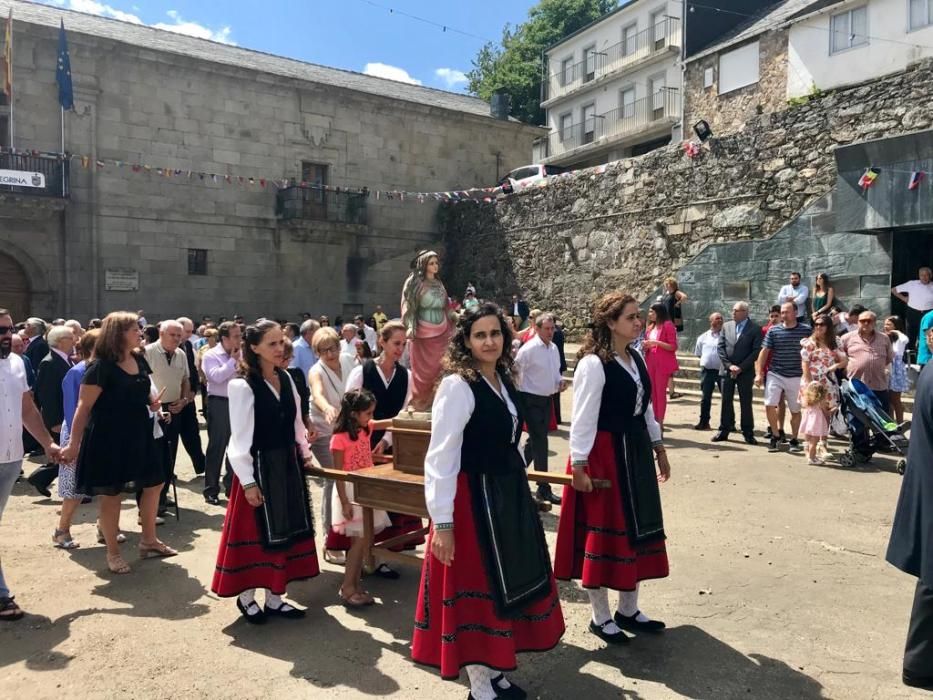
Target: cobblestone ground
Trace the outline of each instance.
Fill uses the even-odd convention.
[[[568,629],[561,645],[549,654],[524,657],[516,676],[535,698],[711,699],[918,698],[900,684],[900,663],[914,581],[882,560],[900,482],[892,458],[882,457],[860,470],[807,466],[804,456],[769,453],[734,441],[713,448],[708,434],[692,431],[697,408],[683,399],[671,403],[667,419],[673,480],[662,487],[672,569],[670,578],[643,586],[641,608],[670,625],[663,637],[638,639],[623,649],[607,648],[587,631],[588,609],[583,592],[575,586],[561,587]],[[218,599],[208,591],[224,511],[205,505],[186,455],[179,458],[181,520],[161,527],[161,537],[182,552],[172,560],[132,561],[133,574],[119,577],[106,572],[103,547],[95,543],[93,506],[82,506],[72,533],[83,547],[70,553],[52,549],[49,538],[57,520],[57,501],[40,498],[24,483],[17,484],[0,530],[4,568],[9,582],[29,617],[18,623],[0,625],[2,698],[256,698],[465,697],[466,686],[441,681],[433,670],[415,667],[408,658],[419,567],[403,566],[400,581],[367,580],[381,604],[362,613],[346,611],[336,600],[341,569],[325,564],[322,576],[290,587],[291,598],[309,610],[303,622],[274,620],[262,628],[245,625],[231,601]],[[129,500],[121,522],[129,536],[125,552],[134,553],[139,534]],[[566,462],[567,425],[551,441],[554,468]],[[558,511],[543,516],[552,548]],[[319,512],[320,489],[314,486],[315,511]],[[568,391],[563,415],[571,415]]]

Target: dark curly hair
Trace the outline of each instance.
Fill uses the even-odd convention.
[[[356,441],[359,431],[367,427],[359,424],[353,414],[370,408],[376,404],[376,398],[369,390],[362,388],[345,393],[341,401],[340,411],[334,423],[333,433],[349,433],[351,439]]]
[[[487,302],[466,312],[460,317],[455,335],[451,340],[443,360],[444,375],[457,374],[469,382],[475,382],[480,378],[474,358],[466,343],[474,323],[485,317],[494,316],[498,318],[503,340],[502,352],[497,362],[497,370],[511,377],[514,363],[511,353],[513,334],[500,307],[493,303]]]
[[[243,334],[241,359],[238,368],[238,376],[245,378],[253,376],[261,379],[262,373],[258,356],[251,346],[259,345],[267,332],[274,328],[280,328],[279,324],[274,321],[266,319],[262,319],[253,324],[247,326]]]
[[[611,362],[613,354],[612,333],[607,322],[617,320],[627,305],[632,304],[637,305],[637,300],[631,295],[621,291],[614,291],[606,294],[594,304],[591,329],[587,334],[577,355],[578,359],[590,354],[595,354],[605,363]]]

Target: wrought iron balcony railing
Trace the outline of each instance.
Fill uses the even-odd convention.
[[[19,153],[4,151],[0,153],[0,193],[9,192],[31,196],[62,198],[69,198],[70,161],[55,154],[46,155]]]
[[[365,191],[339,191],[306,185],[295,185],[278,190],[276,202],[276,217],[285,220],[310,220],[363,225],[367,224],[367,206],[368,196]]]

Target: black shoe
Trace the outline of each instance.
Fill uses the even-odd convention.
[[[775,453],[779,451],[778,442],[778,438],[772,437],[769,440],[768,452]]]
[[[237,596],[236,604],[241,614],[248,623],[256,625],[265,624],[267,620],[266,614],[263,611],[254,600],[248,606],[244,606]],[[247,611],[255,609],[256,612],[251,613]]]
[[[711,438],[711,442],[723,442],[728,440],[729,434],[730,433],[720,430]]]
[[[707,422],[702,422],[702,421],[693,426],[693,429],[699,431],[703,431],[712,430],[711,425]]]
[[[926,690],[933,690],[933,676],[918,676],[910,673],[905,670],[902,673],[902,680],[905,685]]]
[[[81,500],[81,504],[84,505],[89,504],[93,502],[93,498],[88,496],[86,496]]]
[[[372,575],[374,575],[391,580],[396,580],[400,578],[400,573],[391,568],[385,563],[381,563],[373,570]]]
[[[638,632],[656,634],[661,633],[667,627],[664,622],[656,620],[650,620],[644,623],[637,621],[636,617],[640,614],[640,610],[634,615],[630,617],[624,615],[617,611],[613,619],[617,626],[631,632]]]
[[[744,440],[746,444],[753,445],[757,445],[759,444],[756,438],[752,434],[744,435]]]
[[[34,479],[34,475],[30,475],[27,479],[27,482],[34,487],[39,494],[47,498],[51,497],[51,492],[47,485],[39,483]]]
[[[270,608],[267,603],[263,608],[264,616],[276,616],[288,619],[299,619],[305,617],[306,611],[295,608],[284,602],[277,608]],[[282,609],[287,607],[289,609]]]
[[[630,638],[621,630],[617,633],[611,634],[604,631],[604,626],[613,621],[611,619],[599,626],[591,620],[589,624],[589,628],[590,632],[609,644],[618,645],[627,644]]]
[[[773,436],[772,430],[771,429],[769,425],[764,435],[765,440],[770,440]]]
[[[222,505],[221,502],[217,496],[205,496],[204,499],[207,504],[215,506],[219,506]]]
[[[497,698],[506,698],[512,700],[526,700],[527,696],[527,692],[515,684],[513,681],[509,680],[510,686],[507,688],[502,688],[497,684],[504,679],[504,674],[500,674],[491,680],[492,688],[495,693]]]
[[[173,508],[177,507],[175,501],[169,498],[166,498],[165,502],[161,505],[163,509],[169,508]]]
[[[160,517],[164,518],[169,516],[170,514],[168,511],[168,509],[164,507],[160,507],[157,511],[157,516]]]
[[[794,453],[798,453],[803,452],[804,449],[800,442],[797,438],[794,438],[789,441],[789,451]]]
[[[787,442],[787,438],[784,430],[780,430],[779,433],[779,440],[782,444]]]
[[[550,490],[545,491],[539,490],[536,497],[538,501],[548,502],[554,505],[561,505],[561,497],[556,495]]]
[[[205,473],[205,469],[206,468],[202,467],[200,469],[196,468],[194,468],[195,475],[198,476],[203,476]]]

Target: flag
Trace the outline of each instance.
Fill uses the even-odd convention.
[[[864,190],[869,189],[874,183],[880,174],[880,170],[876,168],[867,168],[858,181],[858,185]]]
[[[925,176],[925,171],[914,171],[911,175],[910,181],[908,186],[908,190],[917,190]]]
[[[12,99],[13,63],[12,28],[12,8],[11,6],[6,24],[4,35],[3,52],[0,58],[0,72],[2,72],[2,91],[7,97],[10,104]]]
[[[70,62],[66,36],[64,25],[62,19],[60,27],[56,79],[58,84],[60,105],[64,109],[74,109],[73,89]]]

